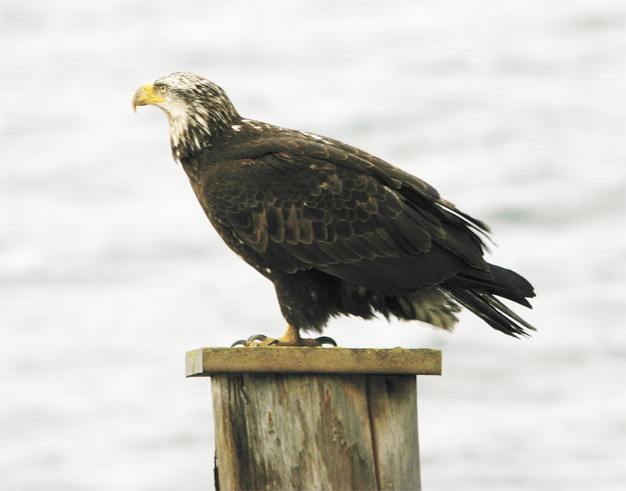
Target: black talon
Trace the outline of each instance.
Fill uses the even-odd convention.
[[[231,346],[233,348],[238,346],[247,347],[270,346],[299,346],[320,347],[326,344],[337,348],[337,344],[335,340],[327,336],[323,336],[316,338],[301,338],[297,335],[296,339],[287,335],[281,338],[272,338],[262,334],[255,334],[244,340],[243,339],[235,341]]]
[[[316,338],[316,341],[319,342],[320,346],[324,345],[325,344],[329,344],[337,348],[337,344],[335,340],[331,338],[326,336],[323,336],[321,337]]]
[[[256,341],[265,341],[267,338],[268,337],[262,334],[251,335],[247,340],[247,343],[252,343]]]

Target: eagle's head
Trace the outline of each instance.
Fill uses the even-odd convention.
[[[133,97],[132,104],[135,110],[137,106],[156,105],[166,113],[169,122],[172,151],[177,160],[197,153],[209,147],[214,139],[227,130],[241,119],[229,98],[220,87],[202,76],[187,72],[176,72],[158,79],[153,84],[146,84],[138,88]]]

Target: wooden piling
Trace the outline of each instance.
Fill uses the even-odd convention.
[[[188,377],[211,376],[216,448],[216,483],[222,491],[239,490],[420,490],[420,474],[417,419],[416,375],[439,375],[441,371],[441,352],[434,350],[258,347],[254,348],[204,348],[188,352],[186,371]]]

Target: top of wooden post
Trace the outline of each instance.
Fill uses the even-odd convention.
[[[430,349],[370,349],[287,347],[252,347],[250,348],[199,348],[186,353],[186,377],[209,376],[217,374],[252,373],[308,373],[331,374],[352,374],[441,375],[441,351]]]

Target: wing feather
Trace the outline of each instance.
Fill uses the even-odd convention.
[[[437,191],[419,179],[352,147],[328,145],[297,138],[280,138],[259,146],[249,146],[245,158],[249,165],[238,166],[224,202],[226,221],[236,238],[273,266],[288,272],[316,268],[349,281],[377,289],[414,289],[437,285],[467,267],[490,270],[482,257],[482,242],[471,230],[481,228],[481,223],[459,212],[446,202],[442,205]]]

